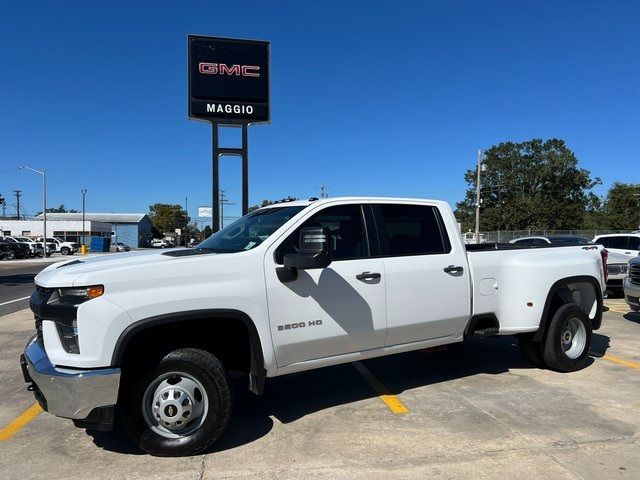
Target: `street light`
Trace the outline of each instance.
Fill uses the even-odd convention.
[[[40,171],[27,166],[19,166],[19,169],[25,169],[39,174],[43,176],[43,254],[46,258],[47,253],[47,249],[46,242],[47,244],[47,239],[46,232],[47,234],[46,216],[47,211],[46,202],[46,171]]]
[[[85,225],[85,199],[87,191],[87,189],[81,189],[82,197],[82,226],[83,230],[82,235],[82,245],[85,246],[85,230],[86,232]]]
[[[481,170],[482,172],[486,171],[486,166],[483,162],[486,157],[481,150],[478,150],[477,163],[477,176],[476,195],[476,199],[475,226],[476,244],[480,244],[480,215],[481,193]]]

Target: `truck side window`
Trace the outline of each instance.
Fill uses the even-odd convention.
[[[380,234],[381,247],[383,256],[401,256],[412,255],[441,254],[451,252],[451,247],[440,214],[435,206],[380,204],[375,207],[378,213],[376,217]]]
[[[640,237],[636,237],[630,236],[629,239],[628,248],[632,250],[640,250]]]
[[[278,248],[275,255],[276,263],[283,264],[284,254],[298,252],[299,237],[300,229],[304,227],[327,227],[331,233],[332,261],[365,258],[369,256],[369,248],[365,231],[362,209],[359,204],[329,207],[315,214],[300,227],[293,232]]]
[[[609,243],[608,248],[617,249],[626,249],[627,247],[627,237],[625,236],[617,236],[613,237],[608,237],[609,239]]]

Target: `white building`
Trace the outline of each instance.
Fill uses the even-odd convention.
[[[7,236],[42,237],[44,228],[43,221],[39,219],[35,220],[10,220],[0,219],[0,235]],[[81,242],[83,233],[83,222],[80,220],[51,220],[47,217],[47,235],[49,238],[54,237],[62,238],[68,241]],[[87,243],[89,237],[93,236],[104,237],[110,237],[112,232],[110,223],[85,220],[84,225],[85,229],[84,234],[87,238]]]

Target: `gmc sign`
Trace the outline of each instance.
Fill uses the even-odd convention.
[[[190,35],[188,39],[189,49],[189,117],[222,123],[235,124],[264,123],[270,121],[269,94],[269,42],[197,36]]]

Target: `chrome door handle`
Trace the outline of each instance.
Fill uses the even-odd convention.
[[[370,272],[366,271],[356,275],[356,279],[361,280],[370,280],[377,279],[381,278],[381,274],[376,272]]]

